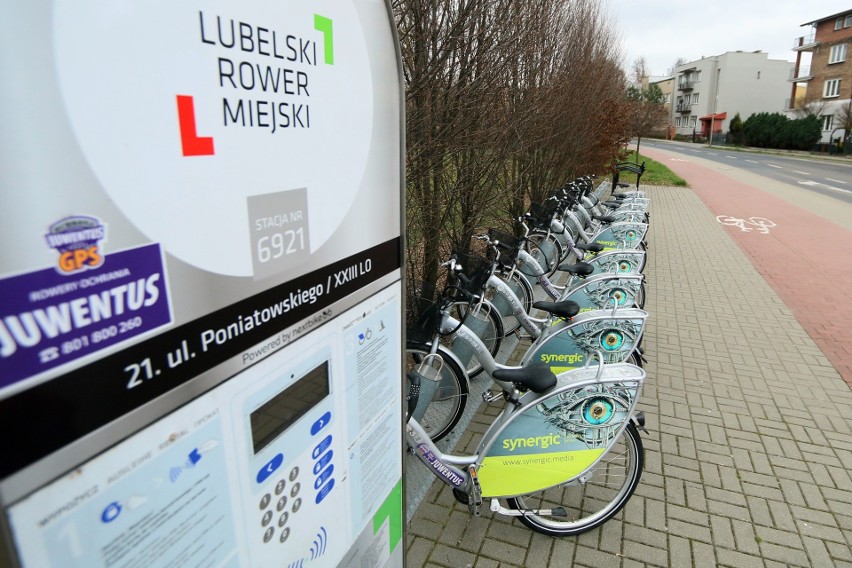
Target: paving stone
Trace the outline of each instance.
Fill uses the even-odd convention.
[[[761,542],[760,547],[761,553],[766,559],[773,560],[795,566],[800,566],[810,568],[811,564],[804,550],[796,549],[765,542]]]
[[[526,548],[489,538],[482,543],[482,548],[480,554],[498,560],[502,563],[507,562],[518,566],[522,565],[524,559],[526,555]]]
[[[434,543],[426,539],[418,537],[414,539],[412,543],[408,547],[406,552],[407,564],[410,566],[425,566],[428,560],[430,554],[434,547]]]
[[[577,564],[591,566],[608,566],[618,561],[618,557],[609,553],[605,553],[595,549],[583,546],[577,546],[575,553],[574,559]]]
[[[736,543],[736,549],[741,552],[758,555],[760,551],[752,523],[744,521],[733,520],[732,525]]]
[[[716,548],[715,552],[717,561],[720,566],[735,568],[764,568],[764,563],[761,557],[723,548]]]
[[[714,547],[709,544],[698,542],[692,542],[693,552],[693,566],[696,568],[715,568],[717,564]]]
[[[551,564],[551,552],[557,540],[535,532],[532,536],[523,565],[526,568],[548,568],[551,566],[566,565],[570,565],[570,556],[560,558],[554,555],[553,558],[553,564]]]
[[[624,557],[633,560],[652,566],[668,566],[668,554],[665,548],[659,548],[630,541],[626,541],[624,548]],[[605,566],[608,564],[602,564]]]
[[[690,541],[685,538],[669,534],[668,539],[669,566],[690,566],[692,563],[692,553]]]
[[[452,568],[472,566],[476,560],[476,556],[474,554],[453,548],[442,544],[438,544],[433,551],[430,558],[431,561],[443,566],[447,566]]]

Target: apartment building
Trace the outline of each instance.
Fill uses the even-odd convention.
[[[846,132],[844,127],[849,121],[846,116],[852,114],[852,63],[847,62],[847,49],[852,40],[852,9],[802,24],[809,30],[806,34],[795,39],[793,49],[796,53],[796,62],[789,80],[793,82],[787,107],[793,111],[803,108],[820,116],[823,133],[821,143],[829,143],[846,137],[852,133]]]
[[[670,118],[665,124],[659,125],[663,135],[666,139],[673,139],[675,134],[674,124],[671,119],[673,115],[674,98],[676,93],[674,76],[666,76],[662,77],[650,78],[649,84],[653,84],[659,87],[664,96],[664,106],[666,110],[666,115]]]
[[[727,132],[731,120],[738,112],[743,121],[756,112],[780,112],[784,109],[789,86],[788,81],[793,69],[793,62],[769,59],[767,53],[760,51],[751,52],[733,51],[683,64],[675,67],[675,101],[672,111],[672,119],[677,135],[698,135],[707,138],[712,131],[717,138]]]

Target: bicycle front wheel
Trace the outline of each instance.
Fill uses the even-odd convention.
[[[643,280],[640,285],[638,292],[634,301],[636,306],[641,309],[644,309],[646,293],[645,295],[645,283]]]
[[[484,300],[481,304],[471,306],[468,302],[456,302],[449,307],[450,315],[462,322],[482,340],[492,357],[496,357],[498,353],[505,335],[501,315],[493,304]],[[458,357],[466,366],[466,371],[469,378],[473,378],[484,370],[480,360],[476,356],[472,349],[450,335],[444,339],[449,342],[448,347],[455,352]]]
[[[564,255],[563,246],[554,235],[550,234],[534,232],[529,235],[525,244],[527,251],[539,264],[545,272],[546,276],[552,276],[556,271],[560,262]],[[536,278],[539,274],[527,274]]]
[[[508,274],[498,274],[497,276],[507,284],[523,307],[524,311],[528,313],[531,309],[534,298],[534,293],[530,285],[524,276],[517,271],[514,271]],[[502,295],[497,293],[493,288],[489,288],[488,293],[488,299],[496,308],[501,317],[504,335],[506,337],[513,333],[521,327],[521,323],[513,313],[513,309],[509,300]]]
[[[634,424],[630,423],[608,453],[586,476],[587,481],[554,487],[541,492],[508,499],[509,507],[518,510],[531,511],[517,518],[530,529],[551,536],[567,536],[576,535],[598,527],[618,513],[632,495],[639,482],[644,464],[644,451],[640,436]],[[569,516],[544,516],[531,512],[543,509],[553,509],[563,506]]]
[[[447,352],[445,348],[440,346],[437,353],[443,363],[440,373],[440,383],[423,417],[419,422],[433,441],[437,441],[446,436],[455,426],[463,414],[469,392],[468,381],[464,371]],[[425,343],[407,342],[405,368],[406,372],[411,370],[419,364],[431,351],[431,346]],[[408,393],[408,383],[403,391]]]

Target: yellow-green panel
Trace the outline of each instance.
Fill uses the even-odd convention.
[[[563,483],[580,474],[602,455],[604,449],[579,450],[510,456],[500,456],[486,457],[478,471],[483,497],[509,496],[529,493]]]

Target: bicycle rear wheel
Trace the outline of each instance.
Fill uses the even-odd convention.
[[[618,513],[632,495],[639,482],[644,464],[644,452],[642,442],[635,425],[630,423],[608,453],[586,476],[587,482],[560,486],[536,493],[508,499],[509,508],[528,511],[565,507],[569,517],[551,516],[542,516],[531,512],[519,517],[520,522],[535,531],[551,536],[567,536],[576,535],[598,527]]]
[[[433,441],[437,441],[444,437],[455,427],[464,411],[469,391],[468,381],[464,371],[448,353],[444,347],[440,346],[436,354],[441,358],[443,364],[440,374],[440,382],[420,424]],[[429,344],[408,341],[406,347],[405,372],[410,371],[422,361],[432,350]],[[408,392],[407,379],[403,392]]]

